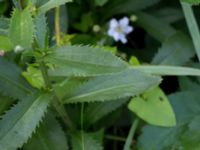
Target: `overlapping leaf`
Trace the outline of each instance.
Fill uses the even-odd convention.
[[[67,97],[66,97],[64,102],[67,103],[84,102],[101,101],[110,100],[127,97],[137,95],[151,87],[156,85],[162,80],[158,77],[152,76],[144,73],[132,70],[126,70],[126,71],[119,73],[118,73],[111,75],[100,76],[90,80],[86,83],[81,86]]]
[[[38,124],[41,120],[43,116],[46,111],[47,107],[49,104],[51,99],[50,99],[48,94],[44,94],[38,95],[40,94],[35,94],[25,98],[12,108],[4,115],[2,120],[0,122],[0,149],[5,150],[15,150],[20,147],[26,142],[33,132]]]
[[[117,57],[108,52],[107,52],[100,48],[96,48],[87,46],[63,46],[65,47],[55,48],[50,55],[45,58],[45,61],[51,63],[55,65],[55,69],[49,71],[50,75],[53,76],[92,76],[104,74],[109,74],[122,71],[122,70],[127,69],[128,65]]]
[[[25,145],[23,149],[26,150],[62,150],[66,150],[68,149],[67,140],[65,135],[61,128],[61,127],[58,122],[52,114],[48,114],[40,125],[36,132],[26,145]]]
[[[4,94],[5,95],[15,98],[17,98],[21,99],[25,97],[29,94],[33,92],[33,90],[29,84],[22,78],[21,73],[21,69],[19,68],[14,64],[10,62],[9,62],[3,58],[0,58],[0,92]]]
[[[34,26],[30,11],[28,10],[30,9],[18,10],[20,9],[15,9],[12,15],[9,31],[9,37],[14,46],[20,45],[22,48],[30,48],[33,40]]]

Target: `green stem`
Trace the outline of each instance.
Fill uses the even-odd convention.
[[[63,106],[60,101],[56,96],[54,92],[54,97],[53,104],[56,110],[59,114],[63,121],[66,125],[67,126],[70,128],[74,127],[73,126],[71,121],[68,115],[65,110],[64,106]],[[45,82],[45,86],[47,89],[48,90],[52,89],[52,86],[50,81],[49,78],[48,74],[47,69],[44,62],[42,60],[40,63],[40,67],[43,77],[43,78]]]
[[[124,146],[123,150],[130,150],[130,148],[132,141],[133,138],[137,127],[139,123],[139,118],[136,118],[133,123],[130,130],[127,138]]]
[[[55,10],[55,32],[56,44],[59,46],[61,42],[61,40],[60,36],[61,38],[60,33],[60,7],[56,7]]]
[[[84,123],[83,120],[84,122],[84,103],[82,103],[81,106],[81,121],[80,119],[81,123],[81,137],[82,145],[82,149],[85,150],[84,139],[84,125],[83,127]]]
[[[196,21],[193,10],[192,11],[192,6],[189,4],[182,2],[181,3],[182,7],[185,17],[190,33],[191,36],[194,44],[195,50],[197,54],[199,60],[200,62],[200,34],[197,22]]]
[[[107,139],[119,141],[124,142],[126,141],[126,138],[121,137],[112,135],[106,135],[105,138]]]

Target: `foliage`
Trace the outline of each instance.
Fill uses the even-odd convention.
[[[200,133],[199,129],[200,121],[199,115],[200,111],[199,92],[200,87],[199,52],[199,42],[200,38],[198,22],[195,17],[199,16],[200,12],[193,5],[199,4],[199,0],[166,1],[162,0],[73,0],[14,0],[10,1],[0,0],[0,133],[0,150],[31,150],[35,149],[42,150],[83,150],[122,149],[127,150],[132,149],[151,150],[181,149],[186,150],[191,149],[200,150]],[[116,42],[118,32],[127,43]],[[108,36],[109,27],[112,27],[112,37]],[[129,27],[134,30],[126,31],[125,27]],[[177,83],[171,81],[167,79],[173,78]],[[116,19],[120,22],[113,23]]]

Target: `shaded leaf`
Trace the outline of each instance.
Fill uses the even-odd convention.
[[[3,58],[0,58],[0,92],[5,95],[15,98],[17,98],[21,99],[32,93],[34,91],[28,83],[22,78],[21,73],[22,70],[19,68],[13,63],[9,62]]]
[[[62,131],[61,127],[58,122],[53,115],[49,113],[50,114],[46,115],[44,120],[40,125],[36,132],[33,136],[24,147],[23,149],[26,150],[63,150],[67,150],[68,148],[66,136],[64,132]]]
[[[167,39],[165,41],[162,45],[158,52],[153,59],[152,63],[154,64],[165,65],[182,65],[190,60],[190,58],[194,56],[195,53],[193,45],[191,40],[181,32],[177,32],[177,33],[173,35]]]

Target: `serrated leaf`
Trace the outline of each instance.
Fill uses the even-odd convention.
[[[34,26],[30,11],[29,10],[27,7],[26,9],[22,10],[14,9],[11,20],[9,31],[9,37],[14,46],[20,45],[22,47],[28,49],[26,48],[31,48],[31,45],[33,41]]]
[[[161,80],[159,77],[152,76],[144,73],[132,70],[127,70],[123,72],[110,75],[100,76],[90,80],[86,83],[81,86],[70,95],[66,97],[64,103],[88,102],[101,101],[118,99],[119,98],[126,98],[124,97],[134,96],[143,92],[153,86],[157,85]]]
[[[64,5],[65,3],[72,2],[72,0],[49,0],[49,1],[38,8],[38,12],[39,14],[44,13],[53,8],[57,7],[61,5]]]
[[[8,31],[10,20],[7,18],[5,18],[1,17],[0,20],[0,35],[6,35],[7,37]]]
[[[102,102],[92,103],[87,106],[85,111],[84,112],[84,126],[87,127],[93,124],[98,121],[102,118],[108,114],[112,112],[127,102],[128,99],[121,99],[119,100],[106,102]]]
[[[71,134],[72,150],[103,150],[102,146],[101,145],[97,140],[93,138],[93,136],[89,134],[82,131],[75,131],[77,132],[72,132]]]
[[[40,48],[44,48],[46,43],[47,33],[47,27],[46,18],[44,14],[40,14],[42,15],[37,15],[35,18],[34,23],[35,21],[35,38],[39,47]]]
[[[9,62],[3,58],[0,58],[0,91],[1,93],[10,97],[17,98],[21,99],[32,93],[35,90],[22,78],[21,74],[22,70],[19,68],[13,63]]]
[[[49,113],[49,114],[45,116],[44,120],[40,125],[36,132],[33,136],[23,148],[25,150],[63,150],[68,150],[68,148],[66,136],[58,122],[53,115]]]
[[[200,3],[200,0],[180,0],[183,2],[190,3],[188,4],[196,5]]]
[[[5,150],[15,150],[23,145],[28,139],[34,131],[36,127],[41,120],[45,113],[48,105],[49,105],[50,101],[51,100],[50,95],[46,94],[38,95],[39,94],[35,94],[34,95],[30,95],[30,96],[25,98],[12,108],[4,115],[2,120],[0,122],[0,149]]]
[[[143,93],[142,96],[133,97],[128,106],[129,109],[135,113],[141,118],[150,124],[160,126],[168,127],[175,126],[176,124],[176,122],[175,115],[169,102],[167,97],[161,89],[157,87],[158,88],[154,88],[148,91]]]
[[[153,59],[152,63],[154,64],[165,65],[182,65],[187,62],[193,57],[195,53],[194,48],[192,42],[187,36],[180,32],[177,32],[177,33],[168,38],[162,45],[162,46],[158,52]]]
[[[4,112],[4,111],[8,109],[14,101],[12,98],[0,95],[0,117]]]
[[[55,65],[55,69],[49,71],[50,75],[53,76],[93,76],[105,74],[109,74],[117,72],[119,72],[128,68],[128,65],[117,57],[108,52],[107,52],[100,48],[96,48],[87,46],[62,46],[64,47],[56,48],[54,49],[51,54],[45,58],[45,62],[53,64]]]

